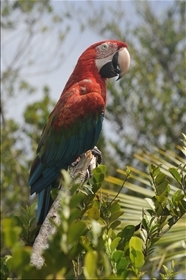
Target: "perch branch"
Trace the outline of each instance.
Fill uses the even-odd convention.
[[[57,197],[52,205],[50,210],[43,223],[37,236],[33,245],[31,259],[30,263],[39,269],[43,266],[44,262],[44,258],[42,256],[43,250],[47,249],[48,247],[48,241],[55,232],[56,228],[55,227],[50,221],[51,219],[56,223],[54,224],[60,225],[61,221],[58,212],[59,206],[60,208],[61,195],[64,190],[62,189],[59,193]],[[76,166],[72,168],[71,167],[70,174],[71,178],[75,178],[78,174],[78,177],[77,181],[79,183],[83,183],[86,179],[87,175],[87,171],[90,167],[91,170],[96,167],[96,157],[94,156],[90,150],[88,151],[82,155],[80,160]]]

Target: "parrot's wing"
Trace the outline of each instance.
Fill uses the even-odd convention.
[[[103,114],[102,112],[94,114],[90,114],[79,120],[78,117],[73,124],[66,128],[62,126],[61,128],[56,130],[56,128],[52,126],[52,122],[50,118],[43,132],[42,137],[37,150],[38,154],[32,166],[30,174],[29,184],[31,187],[31,194],[35,192],[37,193],[42,191],[45,187],[49,186],[51,182],[57,178],[61,169],[65,169],[73,162],[77,159],[77,157],[88,150],[93,148],[97,141],[99,137],[102,128]]]

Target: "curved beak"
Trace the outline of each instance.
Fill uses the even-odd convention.
[[[117,80],[124,76],[128,69],[130,64],[130,56],[128,51],[127,48],[122,48],[119,50],[113,55],[112,60],[103,65],[99,72],[103,79],[104,78],[111,78],[117,76],[118,76]]]
[[[127,48],[123,48],[114,54],[112,62],[116,73],[117,73],[118,77],[117,81],[118,80],[123,77],[126,73],[130,65],[130,56],[128,51]]]

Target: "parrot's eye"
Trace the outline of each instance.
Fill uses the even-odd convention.
[[[108,48],[108,44],[106,43],[104,43],[100,46],[102,50],[107,50]]]

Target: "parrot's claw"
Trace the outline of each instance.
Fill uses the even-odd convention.
[[[91,150],[93,155],[96,157],[97,164],[101,164],[102,160],[102,153],[95,145],[94,148]]]
[[[72,162],[70,166],[73,167],[75,167],[79,162],[81,158],[81,156],[80,156],[73,162]]]
[[[86,172],[86,176],[85,181],[89,179],[88,178],[92,177],[92,171],[96,166],[102,162],[102,154],[100,150],[95,146],[94,147],[92,150],[87,151],[87,153],[83,154],[76,159],[69,167],[75,168],[80,162],[82,157],[89,152],[90,154],[91,152],[92,158],[89,164],[88,168]]]
[[[95,167],[102,162],[102,153],[95,145],[94,148],[91,150],[93,157],[89,165],[89,168],[87,170],[87,176],[88,178],[92,177],[92,172]]]
[[[102,153],[95,145],[94,147],[91,151],[93,155],[96,159],[96,165],[100,164],[102,161]],[[81,159],[82,155],[80,156],[72,163],[71,164],[71,165],[69,166],[74,167],[78,164]]]

